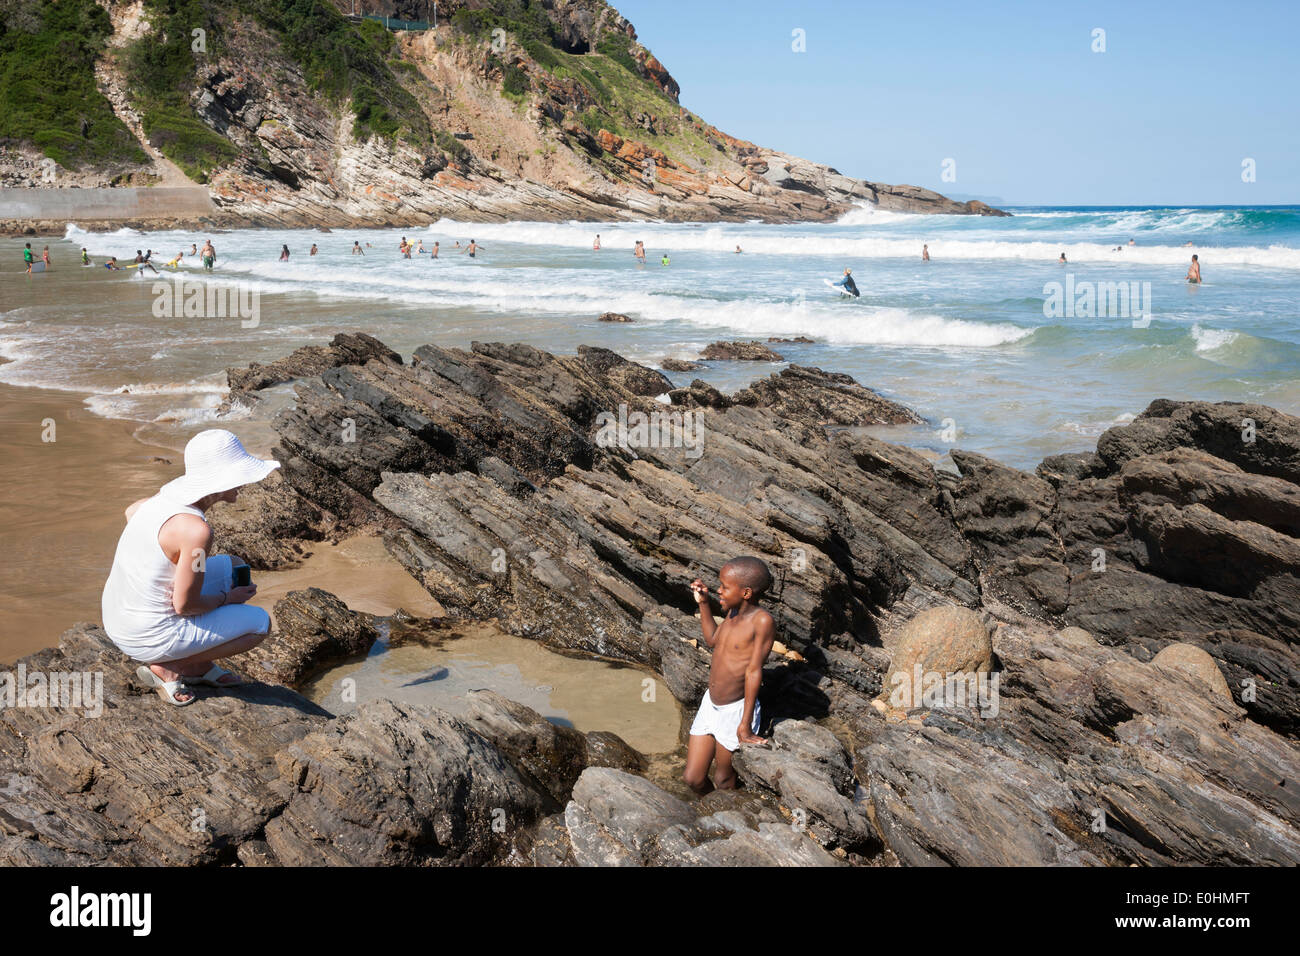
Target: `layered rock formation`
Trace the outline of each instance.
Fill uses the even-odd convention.
[[[1094,453],[1050,457],[1031,475],[957,449],[953,476],[908,449],[844,427],[917,418],[843,375],[793,366],[729,397],[700,382],[677,390],[661,375],[599,348],[563,358],[523,345],[475,344],[469,351],[423,346],[405,364],[378,345],[298,384],[298,405],[275,418],[284,476],[241,512],[239,527],[250,543],[372,530],[456,620],[493,618],[509,632],[655,671],[690,716],[707,684],[708,662],[687,584],[740,553],[763,557],[777,578],[769,601],[782,644],[764,669],[765,748],[742,747],[735,760],[745,791],[696,799],[617,741],[549,726],[521,706],[489,694],[474,698],[471,720],[377,700],[337,720],[266,686],[217,696],[177,712],[128,694],[123,664],[84,626],[32,663],[102,666],[117,694],[107,718],[9,711],[0,716],[0,777],[16,800],[0,816],[4,857],[21,861],[328,862],[502,862],[541,865],[801,864],[1293,864],[1300,861],[1300,801],[1296,801],[1297,597],[1295,504],[1300,474],[1300,420],[1261,406],[1157,401],[1130,424],[1107,432]],[[175,824],[123,796],[124,763],[161,738],[199,767],[221,766],[221,841],[160,846]],[[245,673],[285,681],[368,642],[374,623],[309,592],[277,607],[278,634],[242,662]],[[239,747],[198,733],[211,712],[234,716]],[[243,551],[257,565],[284,554]]]

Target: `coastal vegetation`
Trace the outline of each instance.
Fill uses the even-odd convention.
[[[7,141],[32,145],[64,168],[78,169],[85,165],[105,166],[146,161],[146,155],[96,85],[93,67],[113,30],[108,14],[92,0],[61,0],[56,4],[34,4],[13,0],[0,0],[0,145]]]

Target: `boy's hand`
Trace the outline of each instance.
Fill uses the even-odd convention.
[[[708,589],[701,580],[697,578],[690,586],[693,593],[698,604],[706,604],[709,600],[709,594]]]
[[[743,723],[738,727],[737,734],[738,743],[746,744],[766,746],[767,742],[765,739],[751,733],[748,727]]]

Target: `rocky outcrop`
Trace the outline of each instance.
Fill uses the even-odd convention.
[[[748,811],[729,809],[708,813],[710,806],[703,801],[693,806],[669,794],[643,778],[611,769],[593,768],[583,772],[563,815],[573,861],[581,866],[834,866],[840,863],[799,829],[793,827],[768,805],[751,806]]]
[[[525,345],[476,344],[469,351],[423,346],[406,365],[381,355],[298,382],[298,405],[275,418],[284,475],[274,496],[313,504],[277,504],[268,521],[301,517],[303,534],[369,526],[455,620],[492,618],[515,635],[655,670],[689,717],[708,682],[709,663],[687,581],[712,575],[735,554],[762,556],[777,579],[768,601],[782,647],[763,667],[764,745],[739,748],[734,760],[745,791],[694,798],[612,736],[556,728],[497,694],[475,694],[469,719],[377,700],[338,720],[281,688],[258,685],[175,710],[133,693],[122,661],[94,628],[79,628],[31,663],[108,673],[112,719],[96,721],[47,709],[0,711],[0,855],[18,862],[481,862],[544,865],[798,864],[1293,865],[1300,861],[1295,659],[1297,579],[1291,557],[1300,421],[1261,406],[1162,401],[1101,439],[1096,454],[1052,457],[1030,475],[960,449],[951,452],[960,474],[938,471],[916,452],[861,433],[880,396],[821,371],[791,368],[740,394],[668,406],[650,395],[663,376],[602,349],[559,357]],[[277,607],[277,634],[241,663],[246,673],[297,678],[307,664],[364,648],[376,623],[305,591]],[[176,835],[195,804],[216,820],[212,837]],[[655,441],[627,425],[672,413]],[[354,442],[334,438],[343,417],[355,423]],[[888,694],[911,675],[906,700]]]
[[[785,361],[781,355],[770,348],[755,340],[750,342],[716,342],[707,346],[701,354],[701,358],[707,361],[714,360],[731,360],[781,362]]]
[[[681,372],[694,371],[705,367],[701,363],[673,358],[665,358],[660,364],[664,370],[672,372]]]
[[[363,364],[371,358],[381,358],[399,365],[403,362],[399,355],[366,333],[340,333],[333,338],[328,346],[303,346],[290,355],[265,366],[255,362],[244,368],[227,368],[227,380],[232,393],[255,391],[295,379],[318,375],[327,369],[342,365]]]
[[[984,570],[985,585],[1023,610],[1056,622],[1081,625],[1104,643],[1124,646],[1143,661],[1174,641],[1202,648],[1216,660],[1237,702],[1257,720],[1293,737],[1300,729],[1300,661],[1295,647],[1300,639],[1300,539],[1295,516],[1300,487],[1300,419],[1257,404],[1155,401],[1130,423],[1104,432],[1095,453],[1047,458],[1032,476],[981,456],[954,450],[952,457],[963,474],[953,489],[955,518]]]

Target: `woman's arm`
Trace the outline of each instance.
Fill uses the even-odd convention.
[[[159,533],[159,544],[176,567],[173,579],[172,603],[177,615],[192,616],[211,611],[227,602],[229,594],[202,595],[205,565],[213,537],[211,529],[203,519],[190,514],[177,514],[165,522]]]

